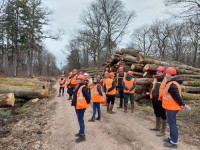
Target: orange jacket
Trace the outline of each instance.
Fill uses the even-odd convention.
[[[84,109],[89,107],[89,105],[88,105],[86,100],[84,96],[83,95],[82,90],[84,86],[85,88],[85,85],[81,85],[83,86],[80,86],[79,91],[78,89],[77,96],[76,109]]]
[[[165,90],[167,79],[165,76],[164,78],[160,85],[159,89],[159,93],[158,100],[162,100],[162,98],[165,92]],[[153,85],[150,93],[150,97],[152,100],[153,96],[152,93],[154,89],[157,82],[157,80],[155,77],[154,80],[152,83]]]
[[[95,84],[92,89],[92,101],[95,102],[102,102],[104,100],[103,96],[102,96],[99,94],[97,89],[98,85],[101,86],[101,92],[102,90],[102,86],[99,84]]]
[[[124,78],[123,80],[125,87],[128,87],[126,88],[131,89],[133,85],[135,79],[133,78],[129,81]],[[135,88],[132,90],[128,92],[129,91],[124,88],[123,92],[126,93],[134,94],[135,92]]]
[[[108,95],[115,95],[116,93],[116,87],[112,90],[108,92],[108,89],[112,87],[112,84],[114,80],[110,78],[108,78],[107,80],[106,78],[106,83],[105,84],[107,93],[106,91],[107,96]]]
[[[173,82],[170,82],[166,85],[165,92],[162,98],[162,106],[164,109],[171,110],[179,110],[181,109],[178,103],[171,97],[170,93],[168,93],[168,91],[172,83],[176,85],[179,91],[180,96],[182,96],[182,93],[180,84],[175,81],[171,81]]]
[[[59,81],[60,87],[64,87],[65,89],[66,84],[66,80],[64,79]]]

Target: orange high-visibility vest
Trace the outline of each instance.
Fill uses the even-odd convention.
[[[119,78],[123,78],[126,77],[126,72],[122,72],[124,73],[124,76],[123,77],[119,77],[119,73],[117,73],[116,82],[117,87],[118,85],[118,80]]]
[[[95,102],[102,102],[104,100],[103,96],[102,96],[99,94],[97,89],[98,85],[101,87],[101,90],[102,92],[102,88],[100,84],[97,84],[93,86],[92,91],[92,101]]]
[[[78,89],[77,96],[76,109],[84,109],[89,107],[89,105],[88,105],[86,100],[84,96],[83,95],[82,90],[85,86],[86,85],[82,85],[81,87],[80,85],[79,91]]]
[[[64,78],[63,80],[61,80],[59,81],[60,87],[64,87],[64,89],[66,85],[65,80]]]
[[[78,84],[77,79],[76,81],[77,75],[76,75],[74,76],[73,76],[71,80],[71,84],[74,85]]]
[[[107,90],[113,86],[112,85],[112,84],[114,80],[110,78],[109,78],[107,79],[106,80],[106,84],[105,82],[106,87],[106,91],[107,91],[106,94],[109,95],[115,95],[116,93],[116,88],[115,88],[112,90],[108,92]]]
[[[173,81],[171,82],[170,82],[166,85],[165,92],[162,98],[162,106],[164,109],[171,110],[179,110],[181,109],[178,103],[172,98],[170,93],[168,93],[168,91],[172,83],[176,85],[179,91],[180,96],[182,96],[182,93],[180,84],[174,81]]]
[[[159,93],[158,100],[162,100],[162,98],[165,92],[165,90],[167,79],[165,76],[164,78],[160,85],[159,89]],[[151,83],[153,84],[150,94],[150,95],[151,100],[153,97],[152,93],[154,89],[157,82],[157,78],[154,78],[154,81]]]
[[[69,85],[71,81],[72,78],[68,77],[67,80],[67,88],[70,88],[70,85]]]
[[[109,78],[104,78],[103,81],[102,86],[104,86],[106,82],[106,80]]]
[[[128,90],[129,88],[130,90],[133,85],[135,79],[133,78],[129,81],[124,78],[123,81],[125,85],[126,88],[127,86]],[[135,92],[135,88],[132,90],[128,92],[129,91],[124,88],[123,92],[125,93],[129,93],[134,94]]]

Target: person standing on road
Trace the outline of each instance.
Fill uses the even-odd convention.
[[[119,66],[117,75],[116,80],[116,86],[118,90],[118,92],[120,99],[120,104],[118,108],[122,108],[124,104],[125,107],[124,98],[123,89],[122,82],[123,78],[127,75],[126,74],[124,71],[123,67],[120,67]]]
[[[166,72],[167,83],[164,94],[162,98],[162,106],[165,110],[166,108],[167,117],[167,121],[169,125],[170,130],[170,134],[169,138],[163,140],[167,143],[164,143],[165,148],[166,147],[173,148],[177,148],[178,140],[178,130],[176,122],[176,116],[179,110],[184,109],[185,109],[185,105],[183,101],[182,94],[182,92],[180,84],[182,84],[183,81],[178,77],[175,76],[177,73],[175,68],[171,67],[170,67],[166,69],[165,74]]]
[[[92,89],[92,93],[90,94],[92,94],[93,108],[93,114],[91,119],[87,121],[91,122],[95,122],[96,109],[97,109],[98,113],[98,118],[97,116],[96,120],[99,120],[100,122],[101,117],[100,104],[104,99],[102,91],[102,86],[100,84],[100,79],[98,78],[94,78],[94,85]]]
[[[72,77],[72,72],[70,72],[67,78],[67,85],[66,83],[67,87],[67,92],[70,98],[71,96],[72,98],[73,90],[70,86]]]
[[[116,84],[114,80],[114,73],[110,72],[112,73],[109,73],[109,78],[107,79],[106,80],[105,86],[107,99],[107,112],[111,114],[115,113],[113,112],[114,102],[115,104],[116,89]]]
[[[130,96],[131,108],[131,113],[133,113],[134,105],[134,96],[136,84],[136,80],[133,77],[133,73],[132,71],[128,71],[126,76],[124,78],[122,82],[124,97],[124,112],[127,113],[128,104],[128,100]]]
[[[164,73],[165,73],[165,68],[161,66],[160,65],[157,69],[156,76],[153,81],[152,84],[150,94],[150,98],[152,101],[154,112],[154,113],[156,117],[156,123],[155,128],[154,128],[149,129],[155,131],[160,131],[160,133],[156,136],[163,136],[165,135],[166,127],[166,111],[162,106],[162,99],[164,92],[164,88],[165,90],[167,80]],[[162,128],[161,125],[161,123],[162,124]],[[160,128],[161,127],[161,130]]]
[[[64,96],[64,92],[66,84],[66,79],[65,81],[64,77],[61,77],[60,81],[59,82],[60,86],[59,90],[59,94],[58,97],[61,97],[61,93],[62,95],[63,96]]]
[[[77,84],[77,80],[76,79],[78,75],[78,72],[75,68],[72,72],[72,74],[71,81],[69,85],[70,87],[70,91],[73,91],[74,89]],[[68,100],[72,100],[72,96],[69,96]]]
[[[72,106],[75,106],[75,108],[77,116],[80,129],[79,132],[74,136],[79,137],[74,141],[77,143],[81,142],[86,140],[85,133],[85,132],[84,115],[85,111],[89,106],[90,101],[90,97],[89,95],[87,86],[85,85],[86,77],[83,75],[79,75],[77,78],[77,84],[74,90],[72,102]]]

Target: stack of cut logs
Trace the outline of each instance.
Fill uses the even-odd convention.
[[[162,66],[166,68],[168,67],[172,67],[176,68],[179,77],[184,81],[182,85],[183,96],[184,100],[200,100],[200,68],[195,68],[191,66],[186,65],[182,63],[174,61],[167,61],[159,58],[147,56],[140,54],[140,50],[128,49],[121,49],[120,51],[116,51],[111,57],[108,61],[102,65],[106,67],[104,71],[108,71],[117,73],[117,69],[120,67],[124,67],[125,72],[126,71],[131,70],[134,72],[134,75],[137,79],[137,84],[135,97],[136,101],[147,99],[149,99],[148,93],[149,93],[150,86],[156,73],[156,69],[160,66]]]
[[[102,75],[103,73],[104,68],[102,67],[98,67],[100,68],[94,67],[96,68],[84,68],[80,70],[84,73],[89,73],[91,77],[93,77],[98,75]]]
[[[49,97],[50,94],[49,89],[51,85],[51,82],[41,81],[41,79],[34,79],[16,78],[0,78],[0,107],[11,107],[14,105],[15,101],[15,97],[18,98],[25,99],[44,98]],[[56,81],[55,79],[54,81]]]

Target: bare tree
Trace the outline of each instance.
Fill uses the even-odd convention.
[[[155,41],[155,37],[153,35],[152,30],[148,27],[150,26],[144,25],[146,26],[143,26],[135,30],[134,31],[131,37],[132,37],[133,42],[134,40],[135,46],[136,46],[140,49],[141,49],[144,55],[148,55],[152,53],[151,49],[152,51],[153,42]]]

